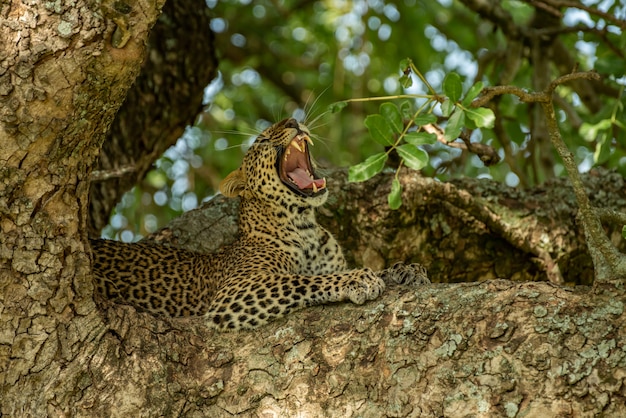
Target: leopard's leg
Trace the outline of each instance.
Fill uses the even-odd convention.
[[[356,304],[360,304],[378,297],[384,291],[385,283],[369,268],[352,270],[339,273],[313,276],[261,273],[255,273],[246,277],[232,278],[219,289],[209,307],[206,318],[210,326],[225,330],[249,329],[265,324],[274,319],[285,315],[292,311],[304,307],[348,300]]]
[[[398,262],[391,267],[376,273],[385,283],[390,284],[416,285],[429,284],[430,282],[428,277],[426,268],[420,264],[415,263],[411,264],[405,264],[401,262]]]

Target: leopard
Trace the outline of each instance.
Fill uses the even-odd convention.
[[[376,272],[369,268],[348,268],[342,249],[333,235],[316,221],[316,211],[328,198],[327,179],[318,175],[309,151],[313,141],[308,127],[292,117],[269,126],[257,137],[244,156],[241,166],[223,179],[219,186],[220,192],[228,198],[240,198],[238,221],[238,237],[233,243],[208,255],[151,242],[126,243],[103,239],[92,239],[93,270],[97,291],[106,299],[130,305],[154,315],[172,318],[194,316],[202,317],[209,327],[224,331],[231,331],[256,328],[299,309],[311,306],[346,301],[359,305],[379,297],[388,284],[416,285],[429,283],[426,270],[421,264],[406,264],[399,262],[388,268]]]

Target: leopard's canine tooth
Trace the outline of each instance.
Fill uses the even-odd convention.
[[[296,137],[291,141],[290,146],[292,146],[298,150],[299,152],[304,153],[303,149],[301,147],[297,142],[297,138],[299,137]]]

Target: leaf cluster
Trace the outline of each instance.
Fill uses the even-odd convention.
[[[460,76],[456,72],[447,73],[442,85],[444,92],[437,94],[409,58],[401,62],[401,67],[405,67],[400,80],[405,88],[411,87],[412,81],[408,74],[416,74],[426,85],[431,94],[423,95],[416,95],[407,101],[405,94],[399,106],[390,101],[382,103],[377,114],[368,115],[365,119],[364,123],[374,141],[385,147],[385,151],[373,154],[364,161],[349,168],[349,180],[355,182],[365,181],[382,171],[391,153],[395,151],[400,156],[400,164],[419,171],[429,163],[429,155],[421,146],[434,144],[438,139],[436,134],[424,130],[424,126],[435,126],[441,119],[445,124],[441,141],[446,143],[454,141],[460,136],[463,129],[493,128],[495,117],[492,109],[471,107],[472,102],[481,92],[484,83],[476,82],[463,96],[463,88]],[[391,208],[396,209],[401,206],[401,186],[396,175],[388,199]],[[355,99],[331,105],[331,111],[341,110],[350,101],[354,102],[359,101]],[[381,100],[393,100],[395,96],[377,97]],[[439,119],[436,115],[437,111],[442,114]]]

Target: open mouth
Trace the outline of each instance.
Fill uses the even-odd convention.
[[[278,159],[278,170],[280,178],[287,186],[300,195],[307,197],[326,192],[326,178],[317,178],[312,167],[308,146],[313,143],[309,136],[302,132],[299,132],[285,149]]]

